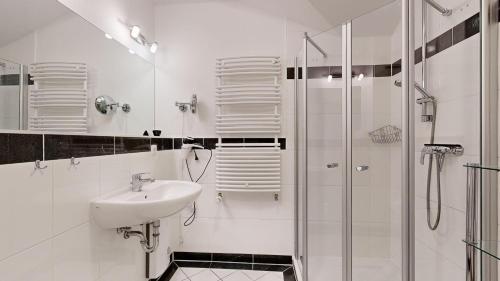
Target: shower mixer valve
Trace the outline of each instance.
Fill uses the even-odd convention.
[[[458,144],[425,144],[421,151],[420,164],[424,165],[425,155],[433,155],[436,157],[439,171],[442,167],[447,154],[455,156],[459,156],[463,155],[464,150],[462,146]]]

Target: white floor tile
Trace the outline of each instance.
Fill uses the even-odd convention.
[[[180,281],[188,279],[188,278],[180,268],[174,273],[174,274],[170,280],[171,281]]]
[[[238,271],[234,273],[223,279],[223,281],[250,281],[253,279],[251,279],[246,275],[240,271]]]
[[[206,270],[206,268],[202,268],[188,267],[180,267],[182,268],[178,268],[188,277],[190,277],[200,273],[205,270]]]
[[[252,280],[256,280],[262,277],[268,273],[267,271],[263,271],[249,270],[245,270],[241,272],[243,273]]]
[[[223,269],[213,268],[211,269],[210,269],[218,278],[223,279],[236,272],[237,272],[237,270],[229,269]]]
[[[266,274],[257,280],[260,281],[282,281],[284,280],[282,272],[266,272]]]
[[[218,281],[220,280],[213,272],[208,269],[205,270],[193,276],[192,276],[188,278],[192,281]]]

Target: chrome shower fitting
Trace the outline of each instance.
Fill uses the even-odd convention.
[[[439,224],[440,220],[441,212],[441,179],[440,177],[446,154],[457,156],[462,156],[464,150],[462,146],[457,144],[425,144],[423,149],[421,151],[420,163],[424,166],[425,155],[429,155],[429,163],[427,177],[426,207],[427,213],[427,222],[428,226],[431,230],[435,230]],[[436,159],[436,176],[437,207],[437,211],[435,220],[431,223],[431,208],[430,204],[431,198],[430,199],[431,178],[432,162],[434,156]]]
[[[175,106],[179,107],[179,110],[182,112],[186,112],[188,108],[190,108],[192,113],[196,113],[197,107],[197,95],[195,94],[193,94],[191,100],[191,102],[175,102]]]
[[[425,144],[421,151],[420,164],[424,166],[425,155],[431,154],[436,156],[437,162],[438,172],[440,172],[442,168],[445,158],[447,154],[455,156],[459,156],[463,155],[464,150],[462,146],[457,144]]]
[[[427,92],[421,85],[416,82],[414,86],[415,88],[423,97],[416,100],[416,103],[420,105],[421,107],[421,122],[433,122],[435,118],[435,114],[437,110],[436,99]],[[400,80],[396,80],[395,82],[394,80],[394,85],[400,88],[402,84]],[[428,110],[429,103],[432,107],[432,111],[430,114]]]
[[[443,16],[448,16],[452,15],[452,10],[450,9],[445,8],[433,0],[425,0],[425,2],[435,9]]]

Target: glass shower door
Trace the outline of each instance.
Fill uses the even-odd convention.
[[[299,169],[298,190],[299,194],[298,225],[298,254],[302,262],[304,275],[307,275],[307,280],[342,280],[342,158],[342,120],[343,116],[342,105],[342,28],[341,26],[305,40],[299,63],[302,76],[298,81],[298,129]],[[318,46],[325,54],[319,51]]]
[[[352,185],[352,281],[398,281],[402,279],[401,268],[401,156],[401,125],[402,121],[401,108],[401,88],[395,86],[394,82],[400,79],[398,62],[401,58],[401,7],[399,0],[353,20],[351,39],[352,75],[351,82],[352,168],[351,166]]]

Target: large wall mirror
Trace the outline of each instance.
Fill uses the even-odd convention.
[[[0,10],[0,130],[24,130],[55,133],[79,133],[138,136],[154,127],[154,65],[139,56],[90,23],[55,0],[2,0],[2,6],[8,8]]]

